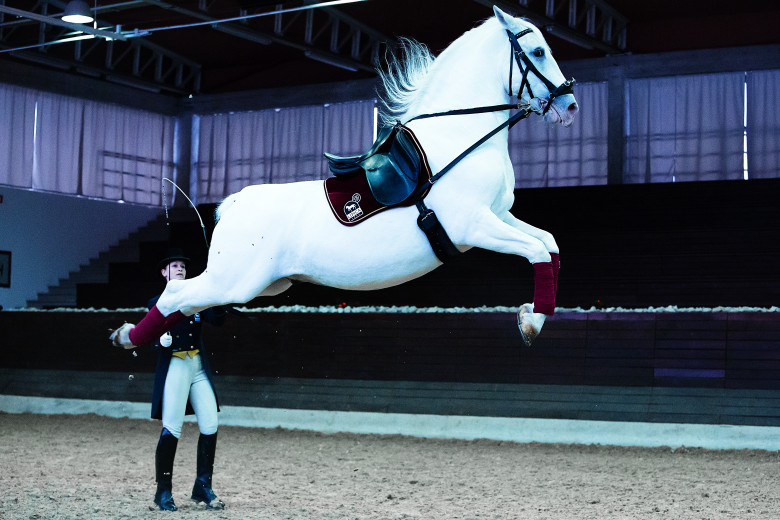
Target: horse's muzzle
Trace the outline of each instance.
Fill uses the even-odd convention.
[[[565,127],[571,126],[579,109],[578,103],[572,94],[566,94],[555,99],[550,102],[543,100],[538,104],[543,107],[542,112],[536,112],[543,116],[546,122],[550,124],[561,124]]]

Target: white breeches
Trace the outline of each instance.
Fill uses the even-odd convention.
[[[205,435],[216,434],[218,427],[217,406],[214,391],[202,367],[200,353],[193,358],[187,357],[183,359],[174,356],[171,359],[165,383],[163,396],[162,419],[163,427],[170,431],[176,438],[180,437],[185,414],[188,396],[196,416],[200,432]]]

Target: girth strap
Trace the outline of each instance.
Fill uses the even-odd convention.
[[[424,202],[421,199],[416,202],[416,206],[420,214],[417,220],[418,226],[425,234],[436,256],[443,264],[461,254],[449,237],[433,211],[425,206]]]

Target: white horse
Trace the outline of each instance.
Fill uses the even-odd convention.
[[[421,276],[442,265],[417,223],[418,210],[414,205],[386,210],[351,228],[337,222],[325,198],[322,180],[295,183],[251,185],[228,197],[220,204],[205,272],[189,280],[170,280],[156,305],[137,326],[127,323],[110,335],[113,343],[126,349],[150,343],[185,317],[211,306],[247,302],[256,297],[277,295],[291,286],[293,279],[342,289],[371,290],[394,286]],[[494,6],[495,15],[460,37],[435,59],[422,44],[406,41],[403,61],[394,60],[389,72],[381,75],[387,92],[384,100],[393,118],[405,122],[424,113],[508,103],[515,96],[551,124],[571,125],[578,108],[570,86],[561,73],[540,31],[526,20],[513,18]],[[534,303],[521,306],[517,320],[527,345],[539,334],[546,315],[554,313],[559,249],[551,234],[516,219],[509,211],[513,203],[515,178],[508,152],[508,131],[506,127],[460,161],[434,184],[425,199],[460,252],[476,247],[524,257],[536,268]],[[424,148],[433,173],[510,117],[509,110],[419,119],[408,124]]]

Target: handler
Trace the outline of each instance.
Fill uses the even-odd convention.
[[[156,451],[155,462],[157,487],[154,502],[160,510],[177,511],[172,495],[172,473],[177,445],[179,440],[185,415],[196,414],[200,433],[197,449],[197,469],[191,499],[206,509],[224,509],[225,505],[212,491],[212,477],[217,438],[219,408],[206,353],[201,336],[201,325],[204,320],[218,326],[224,322],[227,311],[222,307],[213,307],[188,317],[171,331],[163,335],[153,348],[158,351],[151,415],[152,419],[161,419],[163,427]],[[159,261],[158,268],[166,281],[186,278],[186,268],[189,258],[185,257],[180,249],[171,249],[167,257]],[[159,294],[148,302],[148,308],[152,308],[159,298]]]

